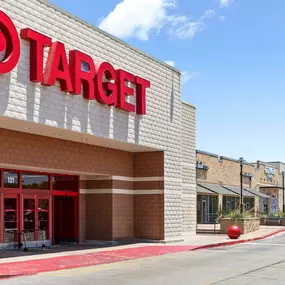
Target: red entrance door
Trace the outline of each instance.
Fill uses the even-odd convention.
[[[55,243],[69,243],[77,241],[77,201],[78,201],[77,197],[63,196],[55,196],[54,199],[54,239]]]
[[[49,215],[50,211],[49,210],[49,204],[50,198],[46,195],[40,194],[23,194],[23,228],[25,236],[27,241],[42,240],[49,240],[49,219],[50,221]]]
[[[19,226],[19,199],[18,195],[4,195],[4,203],[3,207],[4,215],[4,230],[3,237],[4,243],[8,243],[13,242],[18,240]]]

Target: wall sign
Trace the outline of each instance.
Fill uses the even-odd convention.
[[[269,174],[274,175],[275,173],[275,169],[271,167],[265,167],[264,173],[265,172],[267,174]]]
[[[88,100],[97,100],[99,103],[119,108],[128,112],[135,112],[139,115],[146,115],[146,89],[150,87],[150,82],[147,80],[121,69],[116,70],[110,63],[106,62],[95,64],[92,58],[88,55],[77,50],[72,50],[67,54],[64,44],[58,41],[53,42],[51,38],[31,29],[27,28],[20,31],[20,36],[22,39],[30,42],[30,81],[40,83],[45,86],[53,86],[57,80],[60,84],[61,91],[69,93],[73,95],[80,95],[82,93],[84,98]],[[16,67],[20,57],[20,42],[18,33],[12,21],[4,12],[0,11],[0,52],[5,54],[3,58],[0,62],[0,74],[9,73]],[[125,83],[132,83],[136,90],[136,106],[126,101],[128,96],[134,96],[134,90],[130,85]],[[44,53],[45,48],[49,49],[46,65],[44,68]],[[82,65],[86,66],[89,68],[82,68]]]

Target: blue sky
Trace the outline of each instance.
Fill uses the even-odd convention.
[[[61,0],[50,0],[50,2],[107,31],[158,59],[170,62],[183,72],[183,99],[197,106],[197,148],[222,155],[237,158],[242,156],[248,161],[260,159],[266,161],[272,160],[285,161],[285,5],[285,0],[264,1],[258,0],[111,0],[105,1],[83,0],[79,1]]]

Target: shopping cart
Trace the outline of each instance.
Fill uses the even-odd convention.
[[[23,232],[19,232],[15,230],[8,230],[5,232],[12,234],[14,237],[14,249],[22,249],[22,247],[25,252],[29,249],[27,249],[26,237],[24,233]]]
[[[45,230],[37,229],[39,230],[24,230],[20,233],[22,233],[22,236],[24,236],[25,244],[27,244],[27,240],[30,234],[34,234],[33,235],[34,238],[35,236],[36,231],[38,233],[41,233],[42,238],[39,240],[42,241],[41,247],[44,252],[46,249],[46,235]],[[38,234],[38,238],[40,235]],[[24,250],[27,251],[27,250],[28,249]],[[27,249],[27,246],[26,247]]]

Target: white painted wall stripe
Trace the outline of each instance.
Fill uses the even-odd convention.
[[[86,176],[79,179],[84,181],[89,180],[115,180],[120,181],[137,182],[142,182],[147,181],[145,182],[152,181],[164,181],[164,177],[134,177],[116,176],[89,176],[91,177]]]
[[[117,189],[80,189],[80,194],[116,194],[135,195],[149,195],[160,194],[164,194],[164,190],[156,190],[158,189],[152,190],[135,190]]]
[[[112,180],[134,182],[142,182],[157,181],[161,181],[172,182],[181,183],[182,181],[182,179],[178,178],[158,176],[154,177],[135,177],[117,176],[89,176],[91,177],[86,176],[79,179],[84,181],[87,180]]]

